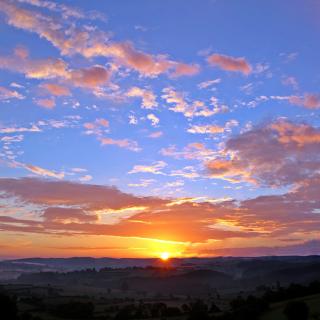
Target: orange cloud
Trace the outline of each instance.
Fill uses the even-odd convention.
[[[58,172],[30,164],[27,164],[14,161],[11,165],[15,167],[18,167],[23,168],[37,175],[59,179],[63,179],[65,175],[64,174],[63,172],[58,173]]]
[[[55,96],[66,96],[70,95],[70,91],[67,87],[52,83],[45,83],[41,85],[41,89],[42,88],[46,89],[49,93]]]
[[[218,67],[222,69],[222,70],[234,72],[240,72],[246,75],[250,74],[252,72],[252,68],[250,64],[247,62],[245,58],[237,58],[225,55],[217,54],[211,54],[207,59],[207,60],[210,65]]]
[[[303,237],[318,232],[320,225],[317,211],[320,204],[318,194],[320,183],[319,175],[311,179],[305,180],[303,184],[294,190],[280,195],[264,196],[237,202],[231,200],[219,201],[198,198],[176,199],[164,199],[153,197],[140,197],[124,193],[112,187],[77,183],[65,181],[50,181],[27,178],[21,179],[0,178],[0,190],[4,192],[5,203],[14,203],[15,199],[24,200],[18,204],[27,214],[29,210],[33,210],[34,219],[25,219],[20,216],[4,215],[0,216],[0,231],[13,232],[53,235],[59,234],[72,236],[77,235],[73,242],[82,235],[88,236],[93,235],[125,237],[131,237],[133,246],[137,238],[185,242],[190,244],[201,245],[208,247],[212,241],[222,241],[232,240],[232,244],[241,243],[241,239],[247,243],[271,240],[271,247],[275,238],[289,237],[298,232]],[[38,210],[34,211],[35,205]]]
[[[306,93],[303,97],[295,96],[293,96],[289,97],[289,101],[290,103],[295,105],[302,106],[309,109],[319,109],[320,107],[320,95],[318,94],[314,94]]]
[[[275,130],[279,133],[279,141],[282,143],[292,143],[297,144],[302,147],[308,144],[320,144],[320,130],[305,124],[295,124],[288,122],[284,121],[280,121],[271,125],[271,128]]]

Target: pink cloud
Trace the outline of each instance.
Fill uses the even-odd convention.
[[[264,126],[254,128],[228,140],[225,149],[221,151],[221,157],[208,162],[206,165],[211,176],[216,178],[220,178],[232,181],[247,181],[262,185],[277,186],[298,183],[313,176],[320,168],[319,154],[320,142],[320,129],[304,124],[296,124],[285,120],[281,120]]]
[[[13,98],[18,99],[24,99],[24,96],[16,91],[15,90],[11,90],[4,87],[0,87],[0,100],[8,100]]]
[[[11,56],[0,56],[0,68],[24,74],[27,78],[36,79],[45,79],[64,78],[68,78],[68,74],[67,65],[63,60],[59,59],[50,58],[46,59],[33,60],[27,57],[21,59],[21,54],[16,49],[15,55]]]
[[[106,138],[101,138],[100,141],[102,145],[113,145],[133,151],[137,152],[141,150],[139,147],[137,142],[132,140],[126,139],[115,139],[104,137]]]
[[[295,96],[293,96],[289,97],[289,102],[294,105],[302,106],[309,109],[319,109],[320,107],[320,95],[318,94],[314,94],[306,93],[303,97]]]
[[[164,199],[153,197],[140,197],[124,193],[112,187],[85,184],[63,181],[49,181],[33,179],[0,179],[0,190],[5,192],[4,198],[17,197],[25,202],[26,208],[36,204],[42,208],[37,219],[24,220],[18,217],[6,216],[0,216],[0,230],[7,231],[31,232],[53,234],[59,233],[72,235],[77,234],[108,235],[149,238],[176,241],[204,243],[211,239],[219,241],[230,239],[244,239],[255,242],[259,239],[265,242],[270,239],[272,244],[277,237],[280,244],[282,238],[294,237],[297,232],[303,237],[309,238],[318,232],[320,225],[317,210],[320,204],[318,194],[320,183],[319,177],[314,177],[293,191],[281,195],[263,196],[239,202],[229,200],[220,202],[205,200],[201,203],[195,199]],[[118,218],[114,219],[114,213]]]
[[[200,72],[200,68],[199,65],[196,64],[190,65],[183,63],[177,63],[175,66],[174,70],[171,74],[172,77],[189,76],[195,75],[196,74]]]
[[[152,109],[158,106],[158,104],[156,100],[156,95],[150,90],[144,89],[137,87],[131,87],[126,94],[129,97],[139,97],[143,100],[142,101],[141,107],[145,109]]]
[[[237,58],[229,56],[218,54],[211,54],[207,59],[207,60],[210,65],[218,67],[226,71],[236,72],[240,72],[246,75],[250,74],[252,71],[252,67],[247,61],[245,58]]]
[[[65,26],[67,20],[58,19],[51,16],[45,15],[35,10],[23,9],[8,1],[4,0],[0,9],[6,16],[8,24],[17,28],[27,30],[36,34],[50,42],[61,51],[61,55],[72,55],[76,53],[80,54],[87,58],[90,58],[102,56],[111,58],[118,64],[129,68],[138,72],[142,75],[149,77],[155,77],[163,73],[171,73],[175,76],[192,75],[198,71],[197,65],[189,65],[171,60],[165,55],[154,55],[146,53],[136,49],[131,42],[111,42],[109,33],[105,33],[100,30],[93,31],[89,31],[84,28],[71,28],[69,25]]]
[[[28,57],[21,59],[16,52],[14,56],[0,56],[0,68],[24,74],[26,78],[39,79],[58,79],[65,84],[77,87],[92,89],[95,89],[107,84],[110,80],[111,74],[110,70],[100,65],[95,65],[90,67],[79,69],[70,69],[67,63],[61,59],[50,58],[46,59],[34,60]],[[40,85],[50,93],[57,96],[62,95],[70,95],[70,90],[65,85],[61,85],[50,83]]]
[[[108,71],[105,67],[98,65],[97,65],[90,67],[71,71],[70,74],[70,81],[75,85],[80,87],[93,88],[98,87],[105,84],[105,83],[109,81],[111,75],[109,69]]]
[[[43,88],[51,94],[55,96],[66,96],[70,95],[70,91],[67,87],[60,85],[52,83],[45,83],[41,85],[41,88]]]
[[[45,99],[40,99],[36,100],[36,102],[39,106],[49,109],[51,109],[55,107],[55,100],[52,98],[50,98]]]

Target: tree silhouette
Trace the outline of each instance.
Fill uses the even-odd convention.
[[[189,315],[188,320],[205,320],[209,319],[208,308],[208,306],[201,300],[197,300],[196,302],[192,303],[190,307],[190,311]]]
[[[17,316],[17,310],[16,301],[8,296],[0,293],[0,318],[3,319],[14,320],[18,319]]]
[[[307,320],[309,317],[309,309],[307,305],[304,301],[292,301],[287,304],[284,310],[284,314],[285,314],[288,320]]]

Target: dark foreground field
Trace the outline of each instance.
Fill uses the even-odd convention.
[[[1,320],[25,320],[92,319],[96,320],[109,319],[121,320],[130,319],[175,319],[266,320],[293,320],[320,319],[320,256],[304,257],[233,258],[191,259],[174,259],[166,263],[153,259],[102,259],[82,258],[60,259],[29,259],[0,262],[0,309],[2,313]]]

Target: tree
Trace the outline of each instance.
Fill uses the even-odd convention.
[[[16,320],[17,318],[17,308],[16,301],[8,296],[0,293],[0,317],[1,319],[5,319]]]
[[[307,320],[309,317],[309,309],[307,305],[304,301],[292,301],[287,304],[284,310],[284,314],[285,314],[288,320]]]
[[[201,300],[197,300],[196,302],[192,303],[190,307],[190,311],[189,315],[188,320],[205,320],[209,319],[208,308],[208,306]]]

